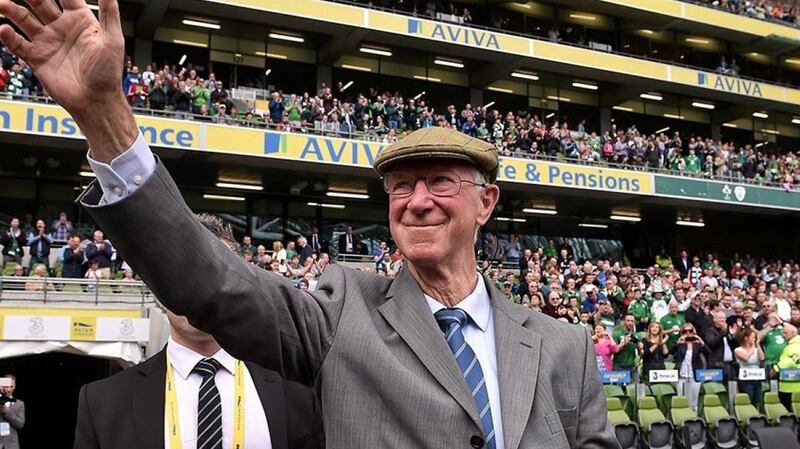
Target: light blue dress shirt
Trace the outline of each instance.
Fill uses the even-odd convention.
[[[91,157],[91,149],[87,155],[88,162],[95,174],[103,192],[100,205],[112,204],[130,195],[155,172],[156,164],[154,156],[140,133],[130,148],[112,160],[110,164],[103,163],[95,160]]]
[[[493,314],[489,295],[482,277],[478,274],[475,289],[456,306],[466,312],[472,320],[463,329],[464,338],[475,354],[483,372],[490,404],[495,435],[496,449],[505,449],[499,389]],[[429,296],[424,295],[432,314],[447,307]]]

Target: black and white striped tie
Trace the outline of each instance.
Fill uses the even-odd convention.
[[[215,375],[220,367],[220,363],[214,359],[202,359],[194,368],[192,372],[202,376],[202,381],[199,389],[198,398],[197,431],[197,449],[222,449],[222,416],[221,403],[219,391],[215,383]]]

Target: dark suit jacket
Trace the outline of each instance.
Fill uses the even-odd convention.
[[[76,255],[68,246],[63,249],[63,262],[62,277],[67,278],[83,278],[86,271],[84,268],[84,253],[80,249]]]
[[[687,257],[685,261],[679,257],[673,260],[676,260],[675,266],[679,271],[682,277],[685,278],[688,274],[689,270],[692,266],[692,259]]]
[[[733,351],[738,345],[736,339],[730,337],[729,332],[724,332],[714,325],[706,330],[704,340],[706,344],[705,348],[708,355],[707,361],[710,363],[719,363],[723,361],[724,355],[724,340],[727,340],[730,348],[732,362],[736,361]]]
[[[352,251],[348,253],[346,250],[347,244],[347,233],[340,235],[338,242],[338,250],[339,254],[358,254],[359,252],[358,243],[359,245],[359,240],[355,234],[352,234]]]
[[[162,351],[148,360],[108,378],[85,385],[80,392],[74,449],[164,449],[164,423],[166,360],[166,350]],[[321,416],[312,390],[298,383],[285,381],[276,373],[246,362],[248,369],[258,392],[267,418],[273,449],[316,449],[324,447]]]

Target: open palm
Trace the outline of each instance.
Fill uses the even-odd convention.
[[[0,0],[0,12],[6,15],[26,36],[19,35],[8,25],[0,26],[0,38],[15,55],[27,61],[46,90],[58,103],[73,114],[107,100],[120,92],[124,39],[121,30],[117,0],[101,0],[99,22],[83,0],[61,0],[62,11],[53,0],[26,0],[36,14],[8,0]]]

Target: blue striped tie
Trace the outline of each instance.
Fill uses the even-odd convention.
[[[474,351],[465,340],[462,329],[469,322],[469,316],[464,310],[456,308],[442,309],[435,313],[435,317],[445,336],[447,342],[455,357],[462,374],[463,375],[475,401],[484,432],[486,447],[490,449],[495,449],[496,445],[492,416],[488,394],[482,369]]]

